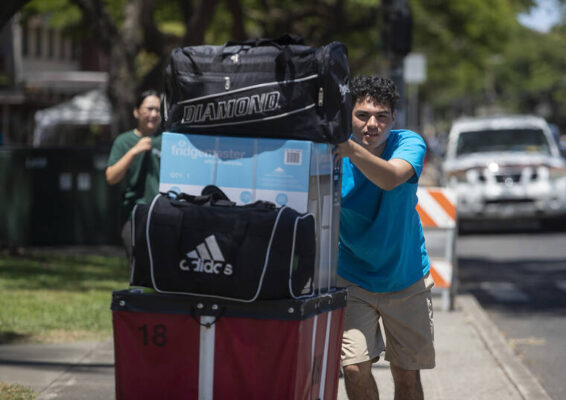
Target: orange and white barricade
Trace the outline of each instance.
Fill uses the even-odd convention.
[[[434,238],[436,243],[441,239],[443,244],[442,255],[430,257],[431,265],[431,274],[435,283],[435,292],[440,291],[442,298],[442,308],[446,310],[454,308],[454,297],[456,290],[456,274],[455,242],[457,231],[456,202],[456,194],[452,189],[437,187],[419,187],[417,192],[418,202],[416,208],[421,220],[426,241]]]

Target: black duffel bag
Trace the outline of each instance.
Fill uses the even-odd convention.
[[[351,98],[349,90],[349,68],[346,48],[342,43],[334,42],[319,48],[305,46],[302,40],[288,35],[277,39],[255,39],[240,43],[229,42],[222,46],[205,45],[173,49],[166,72],[162,114],[165,129],[174,132],[306,140],[336,144],[348,139],[351,129]]]
[[[299,298],[313,295],[313,277],[316,252],[314,218],[312,214],[301,214],[289,207],[276,208],[273,203],[260,201],[247,205],[239,206],[212,193],[200,196],[182,194],[174,198],[165,194],[158,194],[150,205],[137,205],[133,215],[134,243],[131,285],[152,287],[160,293],[193,295],[248,302],[261,299]]]

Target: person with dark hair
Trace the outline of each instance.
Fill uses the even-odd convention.
[[[105,173],[108,184],[115,185],[125,180],[124,189],[122,195],[122,228],[121,235],[128,260],[130,260],[132,252],[131,235],[131,211],[136,203],[148,204],[158,192],[161,150],[160,115],[160,94],[152,89],[139,94],[133,110],[134,117],[137,121],[137,127],[121,134],[115,139],[110,152]]]
[[[343,167],[337,286],[347,287],[349,292],[345,317],[341,361],[344,374],[346,391],[350,399],[379,399],[378,388],[371,371],[372,363],[377,362],[385,349],[385,359],[389,361],[395,388],[395,399],[424,399],[419,370],[435,367],[431,291],[433,284],[420,219],[416,211],[418,182],[422,169],[426,146],[422,137],[414,132],[402,129],[392,130],[396,116],[395,108],[399,98],[395,84],[390,80],[375,75],[354,77],[350,86],[353,102],[351,139],[337,145],[334,151],[337,160],[342,159]],[[384,329],[383,335],[379,324],[380,318]]]

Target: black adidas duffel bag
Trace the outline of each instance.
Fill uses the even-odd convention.
[[[351,98],[349,90],[349,68],[346,48],[342,43],[334,42],[320,48],[305,46],[302,40],[287,35],[274,40],[257,39],[239,43],[228,42],[223,46],[206,45],[173,49],[166,71],[162,113],[165,130],[174,132],[306,140],[336,144],[348,139],[351,129]]]
[[[276,208],[273,203],[259,201],[250,205],[237,206],[233,203],[210,195],[196,196],[181,194],[176,199],[164,194],[158,194],[150,205],[136,205],[133,216],[133,234],[134,242],[131,285],[152,287],[160,293],[193,295],[248,302],[260,299],[299,298],[313,295],[313,281],[315,257],[316,253],[314,219],[313,214],[301,214],[289,207]]]

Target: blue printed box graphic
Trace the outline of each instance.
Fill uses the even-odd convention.
[[[244,204],[260,199],[274,202],[279,205],[286,204],[300,210],[306,210],[310,175],[328,173],[329,167],[324,164],[331,159],[328,145],[304,141],[231,137],[224,137],[171,133],[167,132],[163,134],[160,182],[160,191],[176,190],[192,194],[199,194],[203,187],[210,184],[218,185],[233,201]],[[319,159],[326,161],[320,167],[315,161]]]

